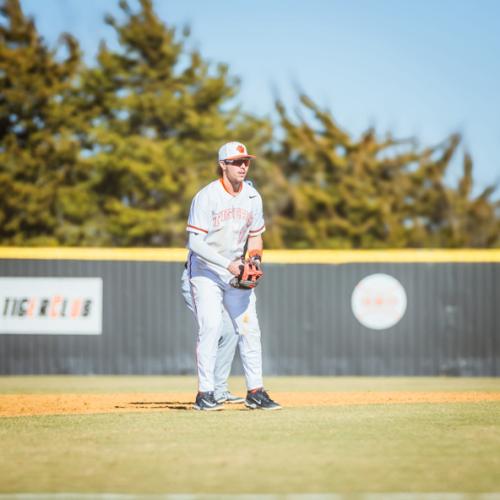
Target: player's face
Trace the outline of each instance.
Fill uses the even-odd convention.
[[[238,183],[243,182],[248,172],[250,164],[250,159],[238,159],[236,160],[227,160],[223,162],[224,164],[223,169],[229,181]]]

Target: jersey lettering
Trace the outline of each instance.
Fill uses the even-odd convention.
[[[249,212],[243,208],[234,208],[224,209],[217,213],[213,214],[212,219],[212,223],[214,228],[218,228],[223,222],[230,220],[245,220],[245,225],[250,227],[253,220],[253,213]]]

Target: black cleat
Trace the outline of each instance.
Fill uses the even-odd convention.
[[[219,410],[223,409],[223,405],[216,402],[213,392],[198,392],[196,398],[195,404],[192,407],[196,410],[210,411]]]
[[[248,391],[246,397],[245,404],[248,408],[253,409],[273,410],[277,410],[281,409],[281,406],[270,398],[266,391],[262,388],[251,391]]]

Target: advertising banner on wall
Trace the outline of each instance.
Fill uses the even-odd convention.
[[[358,283],[353,292],[351,298],[351,305],[353,313],[356,318],[361,324],[367,328],[375,330],[386,330],[396,325],[403,317],[405,313],[407,305],[407,298],[405,289],[397,279],[392,276],[382,273],[376,273],[368,276],[363,279]]]
[[[103,285],[102,278],[40,278],[0,277],[0,334],[83,334],[98,335],[102,333],[102,293]]]

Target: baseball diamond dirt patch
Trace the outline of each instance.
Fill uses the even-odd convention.
[[[0,395],[0,417],[44,415],[79,414],[133,412],[176,410],[191,410],[193,403],[193,393],[178,393],[170,392],[168,393],[123,393],[101,394],[18,394]],[[285,408],[332,406],[347,405],[438,403],[473,403],[493,401],[500,401],[500,392],[292,392],[273,392],[271,396]],[[243,404],[225,405],[224,410],[247,410]]]

